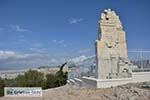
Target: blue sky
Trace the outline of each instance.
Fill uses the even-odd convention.
[[[150,1],[148,0],[102,0],[0,0],[0,69],[10,68],[24,68],[28,66],[53,65],[65,62],[69,59],[72,58],[85,55],[87,56],[94,55],[94,43],[97,38],[97,29],[98,31],[97,23],[103,10],[107,8],[110,8],[116,11],[120,18],[125,30],[127,38],[128,46],[128,50],[150,50],[150,32],[149,28],[150,24],[150,15],[149,11],[150,7]]]

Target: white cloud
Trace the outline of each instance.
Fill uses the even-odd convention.
[[[0,50],[0,58],[4,58],[3,59],[14,56],[15,54],[15,52],[11,51],[4,51]]]
[[[57,63],[59,61],[53,58],[49,60],[49,63]]]
[[[35,55],[36,54],[20,54],[13,51],[0,50],[0,59],[4,59],[13,58],[21,59],[19,58],[27,58],[27,57]]]
[[[76,57],[70,60],[70,61],[75,63],[85,61],[83,60],[87,59],[87,56],[83,55],[82,56]]]
[[[69,57],[63,57],[65,56],[61,57],[60,56],[58,57],[52,57],[52,55],[35,52],[33,53],[21,53],[13,51],[0,50],[0,70],[3,69],[22,69],[22,68],[24,69],[37,67],[42,66],[56,66],[61,64],[67,61],[70,61],[75,63],[79,63],[92,57],[95,57],[93,56],[86,56],[84,55],[77,57],[74,58],[69,60]],[[33,49],[32,47],[31,49]]]
[[[67,60],[66,59],[60,58],[54,58],[51,56],[47,54],[35,53],[20,53],[12,51],[10,51],[0,50],[0,70],[3,69],[18,69],[25,68],[23,69],[37,67],[46,65],[44,66],[46,66],[50,65],[48,66],[55,66],[63,63]]]
[[[59,44],[63,44],[64,42],[64,40],[62,40],[58,41]]]
[[[56,40],[52,40],[52,42],[56,43],[58,41]]]
[[[24,35],[23,34],[19,34],[18,37],[18,41],[21,42],[26,42],[28,40],[26,40]],[[18,43],[17,42],[17,44],[18,44]]]
[[[64,42],[64,40],[52,40],[52,42],[60,44],[63,44]]]
[[[84,20],[83,18],[71,18],[70,20],[69,18],[69,23],[72,24],[77,24]]]
[[[73,63],[77,65],[81,65],[82,64],[83,65],[82,68],[84,65],[85,64],[86,66],[85,62],[89,63],[86,65],[88,66],[89,66],[92,60],[93,63],[93,60],[91,59],[95,59],[95,55],[90,56],[82,55],[77,57],[76,57],[69,60],[69,64],[72,64]]]
[[[29,29],[23,28],[19,25],[10,25],[13,30],[20,32],[31,32]]]
[[[39,48],[43,47],[43,44],[38,42],[34,43],[30,46],[34,47]]]
[[[66,45],[64,40],[52,40],[52,42],[60,45],[64,47],[68,46],[67,45],[67,43]]]
[[[88,53],[92,51],[92,49],[82,49],[77,52],[80,54]]]
[[[32,47],[28,49],[30,50],[37,53],[46,53],[47,49],[46,48],[42,48],[38,49],[40,48],[35,48]]]

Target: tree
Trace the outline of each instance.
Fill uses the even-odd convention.
[[[58,87],[66,84],[67,78],[67,72],[63,72],[63,70],[64,66],[68,63],[66,63],[62,64],[62,65],[59,70],[60,71],[57,71],[55,75],[51,74],[49,74],[46,76],[47,82],[46,80],[47,88],[49,88]]]
[[[0,96],[3,96],[4,94],[4,89],[5,83],[4,85],[4,81],[0,76]]]
[[[31,70],[25,73],[25,78],[28,84],[26,85],[30,87],[35,87],[42,86],[42,82],[44,81],[44,74],[40,72],[33,70]]]
[[[27,85],[26,78],[25,80],[25,75],[18,75],[16,79],[15,78],[16,82],[16,86],[21,87],[26,87]]]
[[[45,88],[44,84],[45,85],[44,81],[45,83],[44,74],[42,73],[34,70],[30,70],[26,72],[25,71],[24,75],[20,75],[16,78],[17,86],[22,87],[40,87]]]
[[[56,87],[56,83],[55,85],[57,79],[56,79],[55,75],[51,74],[47,74],[46,77],[47,80],[46,81],[47,88],[51,88]]]

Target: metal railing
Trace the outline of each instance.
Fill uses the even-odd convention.
[[[82,65],[81,61],[80,64],[76,63],[75,63],[68,65],[68,79],[75,78],[75,77],[77,78],[81,78],[83,76],[91,77],[95,77],[96,73],[95,75],[96,71],[96,63],[95,56],[93,56],[89,59],[88,57],[88,60],[84,60]],[[131,68],[133,72],[145,72],[150,71],[150,51],[144,51],[140,50],[142,51],[129,51],[128,53],[128,57],[134,66],[131,67],[133,68]],[[92,63],[91,61],[92,59]]]

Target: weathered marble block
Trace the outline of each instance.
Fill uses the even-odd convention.
[[[128,58],[127,50],[127,46],[125,33],[123,30],[122,24],[119,18],[119,16],[117,16],[115,12],[109,9],[107,10],[106,10],[101,14],[101,18],[98,24],[99,31],[98,36],[98,41],[97,39],[95,45],[96,49],[97,73],[97,78],[99,79],[103,79],[120,78],[126,78],[131,77],[131,71],[129,67],[131,64]]]

